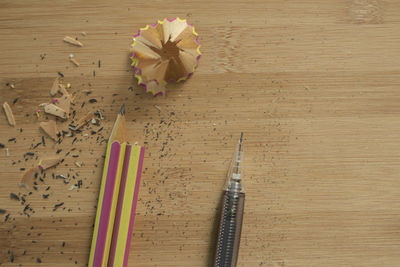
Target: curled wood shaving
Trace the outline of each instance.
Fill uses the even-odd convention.
[[[79,41],[74,38],[73,38],[69,36],[65,36],[63,40],[64,40],[64,42],[71,44],[76,46],[83,47],[83,44]]]
[[[90,112],[88,113],[78,121],[74,129],[74,130],[78,130],[79,129],[86,124],[91,120],[93,116],[93,112]]]
[[[72,58],[70,58],[70,60],[75,66],[79,67],[80,65],[80,64],[76,59]]]
[[[31,168],[26,171],[20,181],[19,186],[22,187],[27,188],[25,189],[30,190],[30,186],[32,186],[35,177],[35,173],[38,172],[38,168],[34,167],[35,168]]]
[[[44,108],[44,109],[46,113],[54,115],[61,118],[66,119],[67,117],[67,112],[53,104],[47,104]]]
[[[55,158],[49,158],[43,159],[39,161],[38,166],[40,169],[45,170],[52,167],[57,165],[61,160],[61,158],[57,157],[53,157]]]
[[[12,126],[15,126],[16,124],[15,119],[13,115],[12,111],[8,103],[6,102],[4,102],[3,107],[4,110],[9,124]]]
[[[40,128],[50,137],[54,140],[56,141],[58,139],[57,136],[59,132],[58,128],[57,130],[56,122],[53,120],[45,122],[40,122]]]

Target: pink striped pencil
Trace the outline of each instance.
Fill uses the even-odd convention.
[[[144,153],[144,148],[136,145],[127,145],[125,153],[125,157],[119,193],[117,209],[114,227],[108,267],[127,267],[129,252],[134,222],[139,189]]]
[[[112,238],[112,236],[120,186],[121,176],[125,157],[126,139],[126,132],[124,111],[124,107],[123,105],[115,123],[107,145],[107,149],[100,190],[96,217],[88,265],[90,267],[107,267],[108,260]]]

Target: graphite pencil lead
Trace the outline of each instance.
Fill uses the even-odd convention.
[[[122,104],[121,108],[119,113],[122,115],[126,114],[125,113],[125,104]]]

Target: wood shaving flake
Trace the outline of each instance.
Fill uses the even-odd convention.
[[[59,91],[59,87],[60,81],[58,76],[53,83],[52,87],[50,91],[50,95],[52,96],[57,95],[55,94]]]
[[[79,67],[80,65],[80,64],[76,59],[72,58],[70,58],[70,60],[75,66]]]
[[[8,121],[9,125],[14,126],[16,125],[15,119],[11,109],[8,103],[6,102],[4,102],[3,107],[4,110]]]
[[[58,92],[59,92],[64,95],[69,95],[68,91],[67,91],[65,86],[63,84],[59,84],[59,87]]]
[[[78,130],[79,129],[90,121],[91,121],[91,120],[93,116],[93,112],[90,112],[88,113],[78,121],[76,127],[75,125],[75,130]]]
[[[40,122],[40,128],[50,137],[54,140],[56,141],[58,138],[57,134],[58,136],[59,130],[57,129],[56,122],[53,120],[45,122]]]
[[[38,168],[34,168],[36,167],[32,168],[31,168],[26,171],[20,181],[19,186],[22,187],[27,188],[25,189],[29,190],[33,183],[36,171],[37,172],[38,172]]]
[[[47,104],[44,108],[46,113],[51,114],[58,117],[65,119],[67,118],[67,112],[53,104]]]
[[[63,40],[65,42],[76,46],[83,47],[83,44],[79,41],[74,38],[73,38],[69,36],[65,36]]]
[[[9,153],[9,149],[7,148],[6,147],[5,151],[7,158],[10,154]]]
[[[77,167],[81,167],[82,165],[78,162],[74,162],[74,163]]]
[[[38,165],[40,169],[45,170],[52,167],[57,165],[61,160],[61,158],[57,157],[53,157],[55,158],[49,158],[43,159],[39,161]]]
[[[64,94],[61,98],[57,98],[57,103],[56,105],[66,112],[67,119],[69,117],[71,101],[71,96],[68,94]]]

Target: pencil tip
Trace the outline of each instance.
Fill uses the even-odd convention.
[[[243,133],[242,131],[240,137],[239,142],[242,143],[243,137]]]
[[[125,114],[125,106],[123,103],[120,110],[120,114],[123,115]]]

